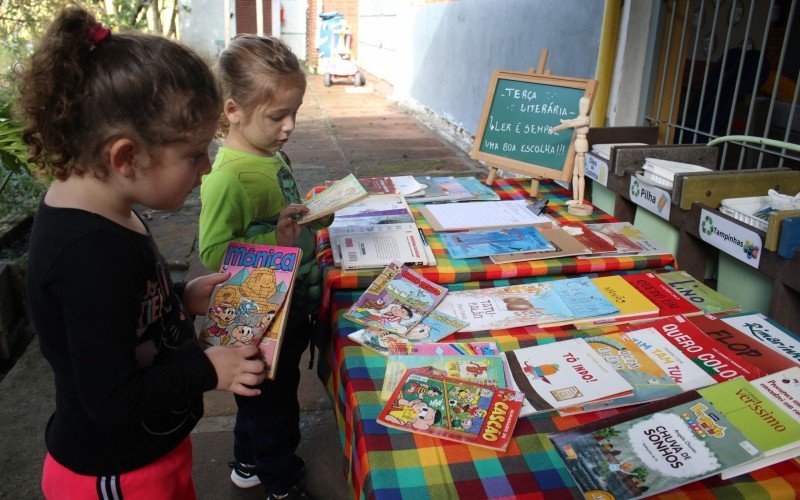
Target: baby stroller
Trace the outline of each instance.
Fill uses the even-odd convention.
[[[319,15],[323,20],[320,24],[319,69],[323,74],[323,82],[326,87],[343,80],[350,81],[356,86],[363,86],[366,81],[365,75],[360,69],[357,63],[353,58],[350,47],[352,36],[349,25],[339,12],[323,13]]]

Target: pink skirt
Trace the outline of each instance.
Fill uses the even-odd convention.
[[[42,482],[42,489],[46,499],[59,500],[80,500],[92,498],[106,499],[143,500],[165,499],[194,500],[196,497],[192,480],[192,450],[191,441],[188,437],[169,453],[154,462],[135,470],[112,476],[91,476],[78,474],[61,465],[48,453],[44,463]]]

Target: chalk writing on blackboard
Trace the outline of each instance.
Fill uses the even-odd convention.
[[[570,179],[574,155],[571,129],[550,135],[551,129],[566,120],[578,117],[580,97],[588,96],[591,100],[596,81],[547,76],[537,76],[521,73],[495,71],[490,87],[472,154],[474,158],[486,161],[492,166],[543,177],[566,181]]]

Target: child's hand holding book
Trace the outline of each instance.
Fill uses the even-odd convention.
[[[280,212],[275,232],[277,245],[289,247],[295,246],[295,240],[303,228],[297,223],[301,217],[309,213],[309,208],[303,205],[294,204],[289,206]]]
[[[266,377],[266,365],[259,357],[259,348],[255,345],[245,345],[240,347],[232,347],[216,346],[210,347],[204,351],[214,367],[217,375],[217,384],[216,389],[232,392],[241,396],[258,396],[261,391],[252,387],[258,386]]]

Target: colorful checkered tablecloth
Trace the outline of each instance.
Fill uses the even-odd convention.
[[[592,272],[636,269],[659,268],[672,264],[675,258],[669,254],[644,256],[624,256],[585,258],[579,259],[572,257],[495,265],[489,258],[451,259],[444,244],[419,211],[419,205],[410,204],[417,225],[422,229],[437,259],[437,266],[413,268],[425,277],[440,284],[445,284],[546,275],[582,274]],[[317,235],[317,258],[323,268],[324,289],[321,318],[328,317],[333,291],[343,289],[366,289],[382,269],[372,269],[353,271],[344,271],[333,266],[333,259],[327,229]],[[551,181],[541,181],[538,196],[549,198],[548,211],[557,221],[614,222],[618,220],[596,208],[591,216],[574,216],[568,213],[565,202],[572,199],[571,192]],[[522,179],[497,179],[492,187],[502,200],[525,199],[529,198],[530,181]]]
[[[618,412],[614,410],[567,417],[537,416],[522,418],[518,421],[512,441],[504,453],[388,428],[378,424],[376,418],[384,404],[379,399],[387,358],[348,339],[347,335],[361,327],[341,317],[362,291],[340,290],[333,294],[334,325],[325,360],[331,369],[325,383],[333,404],[344,454],[344,470],[357,498],[400,499],[559,498],[580,497],[580,493],[547,436]],[[800,464],[794,459],[727,481],[720,480],[717,476],[687,485],[664,496],[675,498],[796,498],[800,492]],[[455,334],[457,341],[488,340],[497,342],[502,351],[579,336],[614,331],[614,326],[591,332],[568,332],[560,330],[545,334],[531,333],[524,328]],[[474,286],[498,286],[551,279],[545,276],[473,284],[450,285],[451,291]]]

